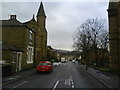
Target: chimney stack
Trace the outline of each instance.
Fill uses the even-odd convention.
[[[16,15],[10,15],[10,19],[12,20],[16,20]]]

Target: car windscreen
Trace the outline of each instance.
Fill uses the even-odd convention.
[[[40,63],[38,64],[43,66],[44,65],[49,65],[49,63]]]

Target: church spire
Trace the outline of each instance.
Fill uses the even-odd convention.
[[[42,1],[41,3],[37,14],[37,16],[45,16],[46,17],[43,5]]]

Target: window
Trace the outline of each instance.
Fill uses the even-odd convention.
[[[32,40],[32,31],[30,31],[29,36],[30,40]]]
[[[33,63],[33,52],[34,54],[33,47],[32,46],[28,46],[27,51],[27,55],[28,59],[27,57],[27,63]]]
[[[13,59],[12,63],[16,63],[17,55],[16,57],[17,52],[12,52],[12,58],[13,56],[12,60]]]
[[[45,65],[49,65],[49,63],[39,63],[39,65],[44,66]]]

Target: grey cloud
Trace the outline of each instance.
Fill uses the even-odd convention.
[[[95,17],[107,18],[107,11],[106,11],[108,6],[108,2],[73,2],[44,2],[43,5],[44,3],[45,12],[47,17],[46,22],[46,27],[48,31],[48,45],[54,46],[52,47],[55,48],[71,49],[72,48],[73,38],[72,40],[73,33],[79,25],[87,19],[90,18],[97,18]],[[3,18],[7,18],[8,16],[8,14],[17,14],[19,16],[18,19],[23,22],[31,19],[33,14],[37,15],[37,11],[39,7],[39,2],[25,3],[20,3],[16,2],[18,3],[5,3],[5,5],[14,10],[20,13],[17,13],[8,9],[4,7],[4,9],[3,14],[4,14]]]

